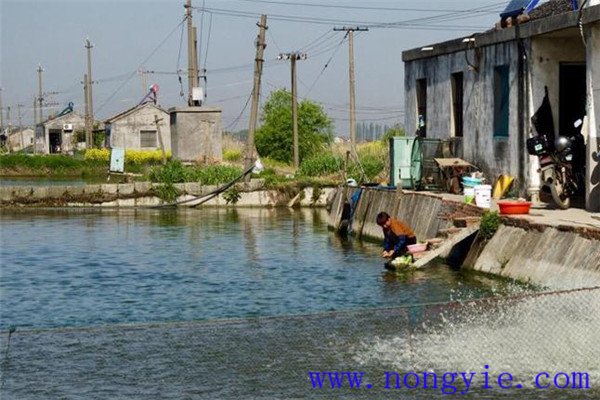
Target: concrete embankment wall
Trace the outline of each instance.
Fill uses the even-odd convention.
[[[549,226],[528,224],[521,219],[505,218],[495,235],[485,244],[478,238],[475,242],[465,262],[465,267],[480,271],[556,289],[570,289],[600,286],[600,230],[580,229],[565,226],[559,229]]]
[[[502,223],[494,236],[486,242],[479,235],[475,240],[462,267],[555,289],[567,289],[600,286],[600,230],[573,225],[554,226],[531,222],[526,218],[502,217]],[[456,218],[482,215],[483,210],[475,207],[427,193],[411,192],[398,193],[394,191],[370,189],[366,188],[363,192],[356,208],[352,225],[354,235],[360,238],[382,239],[382,229],[374,223],[377,213],[383,211],[403,220],[413,227],[420,241],[437,236],[440,231],[451,227]],[[339,226],[342,215],[343,203],[349,200],[357,188],[340,188],[335,193],[329,218],[329,227],[335,229]]]
[[[412,227],[420,241],[436,237],[441,230],[449,228],[453,225],[453,219],[458,217],[473,216],[481,216],[482,210],[474,206],[444,199],[440,196],[428,193],[388,190],[364,188],[353,216],[352,229],[354,235],[360,238],[383,239],[382,229],[376,223],[376,215],[383,210],[393,217],[401,219]],[[336,193],[332,205],[328,226],[332,229],[338,229],[341,220],[344,201],[349,201],[357,189],[351,188],[340,188]]]
[[[0,187],[0,206],[55,206],[78,207],[149,207],[160,206],[166,204],[156,194],[156,188],[160,185],[147,182],[135,182],[137,183],[66,186],[10,186]],[[328,196],[333,189],[329,188],[323,188],[319,189],[307,188],[300,190],[264,190],[261,183],[253,183],[247,187],[242,184],[237,185],[240,197],[235,206],[240,207],[264,207],[285,206],[298,195],[295,206],[306,206],[325,207]],[[174,185],[180,194],[176,201],[185,201],[206,195],[217,189],[217,186],[206,186],[196,183],[182,183]],[[221,194],[202,205],[204,206],[223,206],[228,204]],[[192,206],[197,202],[189,201],[181,206]]]

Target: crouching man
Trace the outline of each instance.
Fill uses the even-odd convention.
[[[382,257],[393,259],[406,253],[406,247],[412,244],[416,244],[416,236],[413,230],[404,222],[390,217],[390,215],[385,212],[380,212],[377,216],[376,223],[382,227],[384,235],[384,241]]]

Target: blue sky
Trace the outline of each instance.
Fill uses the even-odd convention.
[[[492,27],[507,1],[490,1],[434,0],[427,2],[396,0],[378,0],[359,2],[347,0],[194,0],[194,21],[202,35],[200,63],[207,68],[206,105],[221,107],[223,111],[223,127],[233,130],[247,128],[249,107],[242,111],[251,92],[258,16],[262,13],[269,15],[265,69],[263,77],[263,101],[271,90],[290,86],[289,62],[275,60],[279,53],[306,49],[307,60],[298,62],[299,95],[320,102],[334,120],[337,133],[344,135],[348,125],[348,47],[341,32],[333,32],[333,26],[372,25],[369,31],[355,36],[356,86],[358,121],[392,124],[403,121],[403,66],[400,55],[403,50],[463,36]],[[83,114],[83,88],[81,84],[86,66],[85,40],[88,36],[93,45],[94,110],[97,118],[105,119],[138,103],[144,95],[141,78],[137,71],[141,68],[160,73],[148,74],[148,85],[156,83],[160,86],[159,103],[166,108],[184,104],[175,70],[187,68],[185,32],[180,55],[181,25],[184,14],[184,0],[126,1],[108,0],[0,0],[0,83],[4,108],[11,105],[13,124],[16,124],[16,105],[23,104],[23,122],[30,123],[33,117],[32,104],[37,88],[37,65],[44,67],[44,91],[58,93],[47,96],[49,101],[57,104],[44,111],[60,111],[71,100]],[[187,97],[187,77],[182,75],[183,89]],[[382,23],[397,23],[391,27],[376,27]]]

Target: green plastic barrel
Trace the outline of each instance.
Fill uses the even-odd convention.
[[[404,189],[417,189],[421,181],[422,165],[422,150],[421,143],[417,137],[392,137],[389,142],[390,154],[390,186],[400,186]]]

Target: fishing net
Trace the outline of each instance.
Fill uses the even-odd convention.
[[[105,398],[217,399],[240,398],[368,398],[436,399],[454,394],[469,398],[544,399],[549,398],[600,399],[600,288],[548,293],[541,293],[440,304],[424,304],[408,307],[327,313],[310,315],[148,325],[121,325],[82,329],[18,330],[10,336],[3,331],[1,342],[3,352],[1,393],[3,399]],[[351,388],[346,378],[339,387],[332,388],[330,376],[311,373],[352,371],[364,373],[361,388]],[[469,387],[459,376],[451,383],[441,380],[445,372],[476,373]],[[590,389],[574,389],[572,372],[586,372]],[[513,388],[501,389],[498,384],[498,375],[508,371],[513,377]],[[535,377],[541,372],[548,373],[539,381],[543,385],[558,382],[564,389],[536,388]],[[429,373],[429,388],[423,388],[424,373]],[[490,388],[484,388],[484,372],[488,374]],[[433,374],[437,374],[437,388],[433,387]]]

